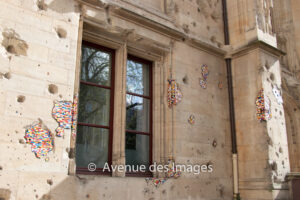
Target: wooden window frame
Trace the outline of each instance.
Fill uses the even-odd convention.
[[[103,52],[108,53],[111,55],[111,65],[110,82],[110,86],[99,85],[99,84],[89,82],[80,80],[80,85],[82,84],[101,88],[110,90],[110,107],[109,126],[105,126],[101,125],[85,123],[77,122],[78,126],[82,126],[100,128],[107,129],[109,130],[109,134],[108,155],[108,160],[107,162],[111,171],[103,171],[103,168],[98,168],[97,167],[95,171],[89,171],[87,167],[86,168],[78,167],[76,165],[76,174],[87,174],[91,175],[92,174],[97,175],[101,174],[102,175],[111,175],[112,173],[111,167],[112,163],[113,138],[113,130],[114,108],[114,103],[115,81],[115,50],[93,43],[83,40],[82,42],[82,46],[85,46],[94,48]],[[80,100],[79,98],[79,102],[80,104]],[[81,64],[80,67],[81,69]]]
[[[128,54],[127,57],[126,67],[127,67],[127,63],[129,60],[143,64],[147,65],[149,68],[149,96],[147,96],[126,91],[126,94],[147,99],[150,101],[150,110],[149,133],[141,131],[131,130],[127,130],[125,126],[125,139],[127,133],[134,134],[146,135],[149,136],[149,166],[152,165],[153,161],[153,152],[152,154],[153,148],[153,62],[130,54]],[[145,171],[147,172],[127,172],[126,171],[125,176],[130,177],[151,177],[154,175],[149,171]]]

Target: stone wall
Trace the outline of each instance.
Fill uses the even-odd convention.
[[[165,7],[169,2],[154,1],[150,3],[129,1],[117,1],[107,7],[101,7],[101,3],[96,7],[84,4],[80,6],[77,2],[68,0],[38,1],[16,1],[0,1],[1,54],[0,59],[0,93],[1,138],[0,153],[0,198],[11,199],[106,199],[232,199],[232,186],[231,145],[230,138],[225,66],[223,58],[224,51],[218,49],[223,43],[221,8],[221,1],[216,1],[211,5],[201,1],[184,3],[175,1],[174,13],[165,12]],[[181,164],[212,164],[215,172],[208,174],[192,175],[184,172],[179,179],[170,179],[158,188],[146,182],[144,178],[122,177],[125,175],[113,174],[116,177],[80,175],[74,175],[74,157],[71,150],[75,145],[69,129],[62,138],[54,137],[55,149],[45,158],[36,158],[29,144],[25,144],[24,138],[26,127],[39,119],[54,133],[58,125],[51,115],[54,100],[72,100],[78,86],[78,51],[80,51],[81,35],[84,39],[110,45],[106,37],[121,43],[121,47],[111,47],[117,49],[117,61],[122,64],[122,51],[128,44],[128,52],[155,61],[155,107],[154,142],[154,159],[162,163],[171,158]],[[172,110],[166,108],[166,122],[163,126],[165,131],[160,131],[161,108],[166,107],[166,79],[171,76],[170,69],[171,64],[173,77],[177,80],[183,93],[183,101]],[[123,141],[116,139],[114,160],[115,164],[124,164],[124,149],[118,149]],[[199,83],[201,76],[201,67],[205,63],[209,70],[207,89],[202,89]],[[187,119],[191,115],[195,115],[195,125],[190,125]],[[124,16],[132,8],[136,9],[134,16]],[[160,144],[158,133],[166,136],[164,143]],[[116,120],[122,120],[121,115],[116,115]],[[120,133],[122,127],[116,124]],[[124,83],[117,81],[121,88]],[[224,85],[219,89],[219,82]],[[91,36],[91,32],[99,36]],[[137,51],[133,47],[144,51]],[[158,148],[158,143],[163,146]]]

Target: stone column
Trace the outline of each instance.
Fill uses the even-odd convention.
[[[241,199],[287,199],[288,195],[287,185],[285,182],[285,176],[290,170],[288,155],[288,150],[284,111],[282,103],[277,99],[273,93],[273,88],[281,88],[281,81],[279,57],[281,53],[277,49],[269,46],[262,42],[256,42],[247,46],[242,50],[234,54],[232,60],[235,107],[239,171],[239,184]],[[256,98],[262,89],[265,102],[269,102],[270,112],[270,117],[266,116],[266,120],[259,121],[257,114]],[[266,110],[268,105],[265,105]]]

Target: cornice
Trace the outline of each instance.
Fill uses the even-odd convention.
[[[157,14],[157,12],[152,12],[145,9],[141,10],[146,12],[136,12],[141,7],[136,6],[136,10],[128,8],[129,7],[120,4],[113,0],[107,1],[103,3],[99,0],[75,0],[83,5],[90,7],[94,9],[102,10],[110,6],[110,13],[117,17],[136,24],[163,35],[171,39],[176,41],[180,41],[188,45],[214,55],[224,58],[226,51],[203,40],[195,36],[186,33],[182,30],[175,26],[171,18],[164,14]],[[130,7],[134,6],[132,3]],[[128,1],[124,1],[125,4]]]

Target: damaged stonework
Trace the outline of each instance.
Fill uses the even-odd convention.
[[[22,55],[26,57],[27,53],[28,46],[26,42],[20,38],[19,34],[16,33],[15,30],[11,29],[5,29],[2,33],[3,39],[1,45],[6,49],[7,53],[9,53],[18,56]]]
[[[48,153],[53,150],[54,146],[54,142],[50,130],[45,126],[41,120],[38,121],[40,122],[35,123],[27,128],[25,132],[25,139],[27,144],[31,144],[32,145],[31,150],[32,148],[32,152],[34,152],[37,158],[41,158],[42,157],[47,156]]]

